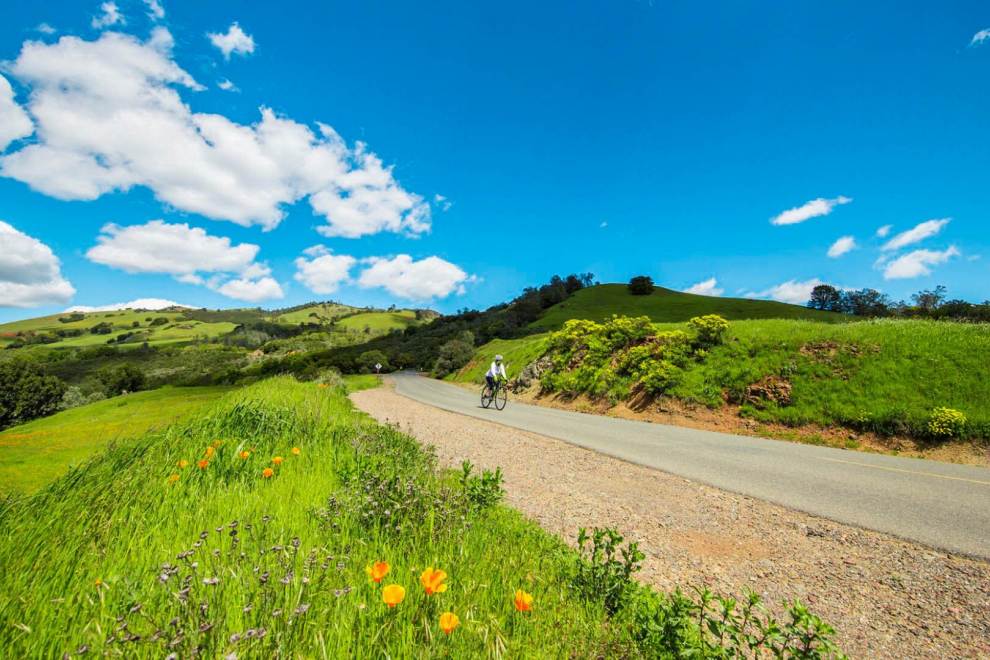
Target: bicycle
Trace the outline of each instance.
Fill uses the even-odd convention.
[[[494,390],[486,383],[483,387],[481,394],[481,403],[482,407],[487,409],[494,403],[496,409],[501,411],[505,408],[507,401],[507,390],[505,382],[501,379],[496,379]]]

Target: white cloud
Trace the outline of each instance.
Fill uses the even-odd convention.
[[[434,203],[440,207],[443,212],[449,211],[453,204],[448,198],[440,194],[436,194],[434,197]]]
[[[205,230],[184,224],[170,224],[158,219],[142,225],[120,226],[113,224],[106,224],[97,238],[98,244],[85,253],[87,258],[94,262],[132,273],[151,273],[172,275],[176,280],[187,284],[202,285],[236,299],[252,301],[283,297],[283,291],[277,281],[272,278],[270,267],[255,261],[260,246],[244,243],[234,246],[229,238],[209,235]]]
[[[56,29],[51,25],[45,22],[38,25],[35,29],[36,31],[46,35],[51,35],[55,33]]]
[[[33,125],[30,119],[23,109],[15,102],[13,89],[6,78],[0,75],[0,154],[4,151],[12,141],[29,136],[33,131]]]
[[[68,308],[64,312],[85,312],[83,313],[106,311],[118,311],[127,309],[156,311],[173,307],[180,307],[192,309],[190,305],[184,305],[171,300],[156,298],[142,298],[126,302],[95,306],[76,305]]]
[[[876,236],[882,238],[888,236],[893,227],[891,224],[887,224],[880,227],[876,230]]]
[[[793,304],[803,305],[809,300],[812,289],[816,286],[824,283],[819,279],[815,278],[803,281],[789,280],[760,292],[748,293],[744,297],[751,298],[770,298],[782,302]]]
[[[103,2],[100,6],[101,14],[92,18],[91,24],[93,28],[101,29],[115,25],[127,23],[124,17],[120,12],[118,5],[113,1]]]
[[[836,240],[830,247],[826,255],[832,258],[837,258],[842,256],[856,248],[857,246],[854,236],[843,236]]]
[[[415,262],[410,255],[402,254],[391,259],[373,257],[364,261],[370,265],[362,271],[358,279],[358,285],[364,288],[374,288],[379,287],[398,297],[414,300],[426,300],[432,298],[444,298],[455,292],[461,295],[465,290],[465,284],[476,280],[475,276],[470,276],[457,266],[436,256],[429,257]]]
[[[216,287],[215,290],[228,297],[244,301],[253,302],[275,299],[280,299],[284,297],[284,293],[281,287],[273,277],[263,277],[255,280],[243,278],[230,280]]]
[[[923,249],[912,251],[888,262],[885,266],[883,275],[885,279],[906,279],[929,275],[931,271],[931,266],[942,264],[954,257],[960,255],[960,251],[953,245],[943,251],[935,251]]]
[[[145,3],[149,10],[149,17],[153,20],[159,20],[163,19],[165,15],[165,11],[163,6],[159,0],[144,0]]]
[[[172,275],[185,275],[200,272],[242,272],[252,264],[259,250],[259,246],[251,244],[232,245],[229,238],[208,235],[204,229],[191,227],[187,224],[168,224],[161,220],[154,220],[142,225],[120,226],[113,224],[105,225],[97,239],[98,243],[85,254],[91,261],[133,273],[164,273]]]
[[[254,38],[243,31],[237,22],[231,24],[226,33],[208,33],[207,36],[212,44],[221,51],[226,59],[230,59],[231,54],[247,55],[254,52],[255,46]]]
[[[771,223],[775,225],[787,225],[801,223],[815,217],[824,216],[830,214],[835,206],[850,203],[853,199],[843,196],[830,199],[818,198],[810,201],[798,207],[792,208],[783,212],[771,219]]]
[[[237,92],[240,91],[234,83],[228,79],[223,79],[217,83],[217,87],[222,90],[225,91]]]
[[[948,218],[930,220],[920,223],[911,229],[900,233],[895,236],[882,246],[882,250],[887,251],[896,250],[909,245],[917,243],[938,234],[946,224],[947,225],[951,220]]]
[[[713,277],[706,280],[696,283],[684,291],[686,293],[709,296],[721,296],[724,292],[723,288],[718,287],[717,278]]]
[[[974,36],[973,36],[969,45],[972,46],[977,46],[990,39],[990,28],[979,30]]]
[[[295,261],[297,272],[293,278],[302,283],[312,292],[320,294],[330,294],[338,290],[341,285],[348,282],[350,277],[350,271],[357,262],[354,257],[346,255],[335,255],[322,245],[318,245],[307,249],[303,252],[313,258],[298,257]]]
[[[63,276],[60,269],[60,262],[49,247],[40,241],[19,231],[6,222],[0,221],[0,307],[32,307],[47,304],[65,304],[75,293],[75,288]]]
[[[173,40],[166,28],[158,26],[147,43],[117,32],[106,32],[93,42],[66,35],[53,44],[27,41],[8,71],[31,88],[27,109],[37,125],[38,140],[0,158],[0,174],[18,180],[43,193],[64,200],[91,200],[113,191],[146,185],[161,202],[183,211],[269,229],[278,225],[285,213],[284,207],[307,197],[312,208],[327,221],[319,229],[326,236],[357,237],[382,231],[416,234],[430,230],[430,206],[422,197],[404,190],[381,160],[361,142],[350,148],[330,126],[318,123],[318,132],[263,107],[259,122],[251,125],[237,124],[221,114],[194,113],[179,95],[177,87],[195,91],[205,89],[171,59]]]

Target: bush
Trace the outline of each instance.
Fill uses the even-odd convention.
[[[74,312],[67,316],[61,317],[58,318],[59,322],[64,323],[69,323],[74,322],[81,321],[85,319],[85,314],[78,312]]]
[[[157,317],[149,321],[149,327],[161,326],[169,323],[169,319],[166,317]]]
[[[0,429],[54,413],[57,409],[67,387],[64,381],[57,377],[48,375],[36,364],[22,359],[0,362]]]
[[[113,328],[112,324],[104,321],[94,325],[90,329],[90,334],[109,334],[112,332]]]
[[[391,370],[387,357],[381,350],[366,351],[360,354],[357,359],[357,364],[362,373],[375,373],[376,369],[376,365],[381,364],[381,372],[387,372]]]
[[[610,617],[620,610],[625,604],[633,589],[632,574],[638,571],[640,562],[645,558],[644,554],[638,550],[638,544],[634,542],[622,547],[623,538],[615,529],[605,528],[595,528],[589,537],[586,528],[581,528],[577,540],[580,557],[576,565],[571,584],[580,596],[588,601],[601,602]]]
[[[627,286],[627,287],[631,294],[636,295],[648,295],[654,292],[655,288],[654,282],[650,276],[642,275],[631,278]]]
[[[439,350],[439,354],[434,366],[434,377],[441,378],[456,371],[468,363],[474,355],[474,348],[473,343],[469,343],[460,339],[455,339],[442,344]]]
[[[144,372],[134,365],[128,364],[103,369],[98,375],[106,396],[110,397],[129,392],[139,391],[145,387],[146,379]]]
[[[81,388],[76,386],[70,386],[65,392],[58,406],[58,410],[65,410],[96,402],[105,398],[104,392],[99,391],[93,391],[88,394],[84,394]]]
[[[703,348],[710,348],[723,343],[725,335],[729,327],[729,322],[717,314],[712,314],[703,316],[691,318],[688,325],[695,331],[698,345]]]
[[[927,428],[928,434],[934,438],[942,439],[957,438],[961,436],[966,426],[967,418],[963,412],[953,409],[945,407],[937,407],[931,411],[927,424]]]
[[[495,506],[503,497],[505,492],[502,486],[503,480],[501,468],[497,468],[495,472],[484,470],[480,476],[472,475],[473,466],[470,461],[463,461],[460,478],[462,488],[472,509],[481,510]]]

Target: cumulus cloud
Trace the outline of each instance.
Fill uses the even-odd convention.
[[[221,51],[226,59],[230,59],[231,54],[247,55],[254,52],[255,44],[253,37],[245,33],[236,21],[231,24],[226,33],[208,33],[207,36],[212,44]]]
[[[92,28],[101,29],[126,22],[124,16],[120,13],[118,5],[113,1],[103,2],[100,6],[100,14],[92,18],[91,22]]]
[[[409,255],[402,254],[390,259],[375,256],[364,261],[370,265],[362,271],[357,281],[358,285],[364,288],[382,288],[394,295],[402,298],[421,301],[433,298],[444,298],[454,293],[461,294],[465,293],[465,284],[476,280],[475,276],[470,276],[456,265],[435,256],[416,261]]]
[[[990,28],[979,30],[974,36],[973,36],[969,45],[972,46],[977,46],[983,44],[985,41],[990,40]]]
[[[14,307],[23,308],[49,304],[64,304],[75,294],[75,288],[62,276],[59,260],[48,246],[36,239],[21,232],[8,223],[0,221],[0,307]]]
[[[33,125],[27,114],[14,100],[14,92],[8,80],[0,74],[0,152],[4,151],[12,141],[29,136],[33,131]]]
[[[229,238],[209,235],[205,230],[184,224],[170,224],[160,220],[154,220],[142,225],[120,226],[112,223],[105,225],[97,239],[98,244],[87,251],[86,256],[91,261],[130,273],[169,274],[182,283],[204,285],[229,297],[251,301],[284,297],[278,282],[270,277],[271,271],[266,265],[255,262],[260,246],[245,243],[234,246]]]
[[[922,249],[916,250],[903,255],[886,263],[883,274],[885,279],[908,279],[931,274],[931,266],[939,265],[948,261],[953,257],[960,255],[960,251],[953,245],[945,250],[937,251]]]
[[[222,90],[227,91],[235,92],[240,91],[234,83],[228,79],[223,79],[217,83],[217,87]]]
[[[83,313],[106,311],[118,311],[127,309],[156,311],[173,307],[179,307],[193,309],[188,305],[184,305],[171,300],[156,298],[142,298],[126,302],[95,306],[76,305],[68,308],[64,312],[85,312]]]
[[[810,295],[813,288],[824,283],[819,279],[815,278],[803,281],[791,280],[782,283],[760,292],[755,292],[747,293],[744,297],[751,298],[770,298],[782,302],[799,305],[804,304],[810,299]]]
[[[891,224],[887,224],[880,227],[876,230],[876,236],[882,238],[888,236],[893,227]]]
[[[802,223],[812,218],[830,214],[835,206],[850,203],[853,199],[843,196],[830,199],[820,198],[809,201],[800,206],[789,209],[772,218],[770,222],[775,225],[786,225]]]
[[[349,281],[351,268],[358,262],[354,257],[346,255],[335,255],[322,245],[318,245],[307,249],[303,252],[311,259],[301,256],[294,261],[297,269],[294,279],[300,282],[313,292],[319,294],[328,294],[336,292],[341,285]]]
[[[836,240],[830,247],[826,255],[832,258],[837,258],[842,256],[856,248],[857,246],[854,236],[843,236]]]
[[[439,194],[435,194],[434,199],[434,203],[438,205],[444,213],[445,212],[449,211],[453,204],[448,198],[443,195]]]
[[[161,201],[177,209],[244,225],[274,229],[285,215],[285,206],[307,198],[313,210],[327,221],[318,228],[327,236],[357,237],[387,230],[414,235],[430,230],[430,204],[421,197],[402,188],[383,161],[360,142],[351,149],[330,125],[318,124],[316,130],[261,107],[259,122],[249,125],[235,123],[223,115],[193,112],[177,91],[205,89],[172,59],[173,36],[159,25],[146,43],[118,32],[106,32],[93,42],[66,35],[53,44],[26,41],[17,59],[9,65],[9,72],[31,89],[27,109],[37,128],[38,140],[0,158],[0,174],[24,182],[40,192],[64,200],[92,200],[110,192],[145,185]]]
[[[911,229],[900,233],[896,235],[882,246],[882,250],[887,251],[897,250],[903,247],[917,243],[936,235],[950,222],[950,218],[930,220],[920,223]]]
[[[51,25],[45,22],[38,24],[35,30],[43,34],[47,35],[51,35],[55,33],[56,29]]]
[[[718,283],[717,278],[713,277],[697,283],[685,290],[686,293],[709,296],[721,296],[724,292],[723,288],[718,287]]]

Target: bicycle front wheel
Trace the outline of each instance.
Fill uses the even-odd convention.
[[[504,409],[506,405],[507,401],[507,389],[504,387],[499,387],[495,395],[495,407],[500,411]]]

